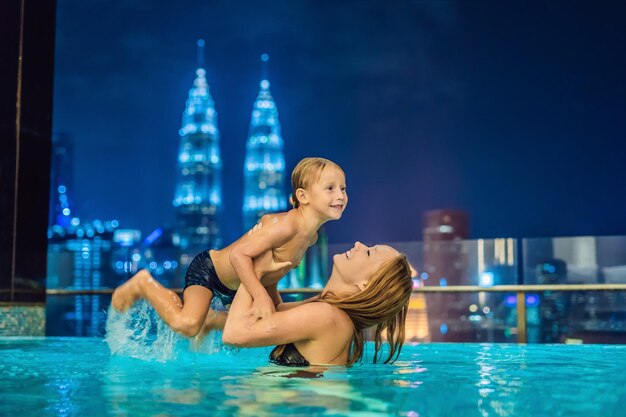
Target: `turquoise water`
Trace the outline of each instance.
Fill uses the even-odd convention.
[[[435,416],[626,416],[626,345],[548,345],[434,344],[405,346],[399,361],[392,365],[362,365],[349,369],[342,368],[298,370],[269,365],[267,359],[268,349],[224,350],[214,347],[217,353],[197,353],[179,345],[176,357],[165,362],[149,361],[111,355],[108,345],[101,338],[0,338],[0,416],[179,416]]]

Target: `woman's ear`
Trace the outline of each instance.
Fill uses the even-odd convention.
[[[301,205],[308,204],[309,200],[308,197],[308,193],[302,188],[298,188],[295,192],[295,194],[298,200]]]

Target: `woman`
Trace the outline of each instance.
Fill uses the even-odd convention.
[[[406,257],[391,247],[382,245],[369,247],[358,242],[347,252],[334,256],[332,273],[320,296],[311,302],[295,303],[291,309],[285,302],[279,310],[261,319],[251,313],[252,298],[244,286],[240,286],[229,312],[223,332],[223,342],[237,346],[248,347],[279,345],[271,352],[270,361],[281,365],[302,366],[327,364],[350,366],[362,358],[366,329],[375,326],[375,343],[374,364],[381,359],[383,330],[390,348],[384,363],[392,362],[397,358],[403,345],[405,320],[412,288],[411,270]]]

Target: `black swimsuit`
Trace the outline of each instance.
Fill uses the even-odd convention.
[[[306,358],[299,352],[293,343],[288,343],[290,344],[280,345],[275,347],[270,354],[270,362],[278,365],[285,366],[309,366],[310,364]]]
[[[186,273],[184,290],[190,286],[195,285],[199,285],[208,289],[213,293],[215,297],[219,298],[224,307],[228,307],[233,301],[236,291],[229,288],[224,285],[219,278],[216,272],[208,250],[197,255],[192,261]]]

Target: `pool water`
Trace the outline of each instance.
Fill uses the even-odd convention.
[[[176,358],[164,362],[142,360],[121,356],[112,356],[105,340],[97,338],[0,338],[0,416],[7,416],[244,416],[524,416],[626,416],[626,345],[516,345],[494,344],[429,344],[405,346],[399,361],[392,365],[359,365],[349,369],[340,367],[304,369],[293,369],[269,365],[267,361],[268,349],[215,349],[218,353],[194,352],[178,345]]]

